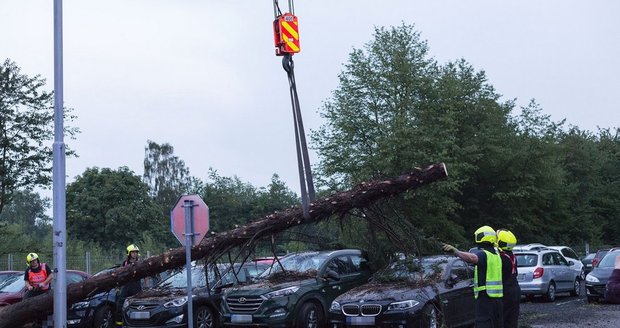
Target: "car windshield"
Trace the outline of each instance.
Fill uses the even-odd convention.
[[[279,262],[274,262],[270,270],[266,270],[261,274],[260,274],[259,278],[264,278],[274,273],[282,271],[282,267],[287,271],[305,272],[314,270],[318,270],[328,257],[328,255],[324,253],[305,253],[301,254],[296,254],[287,256],[283,258]]]
[[[223,275],[219,284],[224,285],[233,284],[238,282],[240,283],[244,283],[248,281],[252,278],[257,276],[270,266],[266,264],[246,263],[242,268],[238,265],[235,265],[234,270],[229,270]]]
[[[185,268],[180,271],[172,275],[166,279],[159,283],[158,287],[165,288],[187,288],[187,271]],[[206,278],[204,272],[204,266],[194,266],[192,269],[192,287],[203,287],[207,286],[206,282]],[[209,280],[211,284],[213,284],[214,276],[213,272],[209,272]]]
[[[613,252],[609,252],[601,261],[598,266],[599,267],[614,267],[616,258],[620,252],[620,251],[615,251]]]
[[[409,257],[394,262],[384,269],[379,271],[373,275],[373,280],[379,282],[404,281],[413,281],[440,278],[448,262],[447,258],[428,258],[416,259]]]
[[[13,293],[21,291],[25,286],[24,276],[20,274],[21,275],[16,275],[9,278],[3,282],[0,286],[0,292],[3,293]]]
[[[537,265],[538,261],[538,255],[534,254],[515,254],[516,259],[517,263],[517,267],[533,267]]]
[[[585,258],[584,256],[583,260],[592,260],[594,258],[595,254],[596,253],[592,253],[588,254]]]

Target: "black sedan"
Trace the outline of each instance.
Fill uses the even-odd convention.
[[[609,279],[614,268],[615,260],[618,255],[620,255],[620,248],[607,253],[598,264],[586,277],[586,290],[588,303],[589,302],[597,301],[603,299],[607,282]]]
[[[354,327],[446,327],[471,326],[475,321],[473,287],[473,269],[462,260],[451,256],[433,256],[416,259],[408,258],[394,263],[384,270],[375,273],[369,283],[355,288],[335,299],[330,308],[330,328]]]
[[[584,273],[587,274],[593,270],[592,262],[596,254],[595,253],[591,253],[581,259],[581,261],[583,264],[584,269]]]
[[[188,298],[186,293],[187,285],[187,279],[186,270],[182,270],[163,281],[156,287],[148,291],[144,291],[128,298],[123,305],[124,327],[164,327],[168,328],[188,326],[187,307]],[[218,326],[219,314],[219,305],[221,301],[223,288],[248,281],[259,274],[271,265],[264,263],[247,263],[243,265],[237,264],[231,266],[222,264],[210,267],[208,281],[203,266],[194,266],[192,270],[192,284],[193,288],[192,299],[192,306],[194,327],[209,328]]]

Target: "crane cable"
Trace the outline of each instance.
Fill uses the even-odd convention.
[[[287,74],[289,83],[294,124],[297,156],[301,193],[302,206],[305,219],[309,219],[309,203],[315,201],[315,192],[312,175],[308,151],[302,117],[297,90],[294,71],[294,63],[291,54],[284,54],[282,61],[282,65]]]
[[[315,200],[315,192],[312,175],[301,111],[297,90],[294,71],[294,63],[292,56],[300,51],[299,44],[299,36],[297,32],[297,18],[294,14],[294,7],[293,0],[288,0],[289,9],[289,13],[282,13],[277,0],[273,0],[275,21],[274,22],[274,37],[276,48],[276,56],[283,56],[282,65],[287,74],[289,85],[294,124],[297,157],[299,174],[302,206],[304,218],[309,219],[309,204]]]

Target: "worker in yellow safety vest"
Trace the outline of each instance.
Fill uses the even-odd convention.
[[[475,231],[474,236],[477,248],[468,252],[459,251],[456,247],[448,244],[443,244],[443,249],[448,252],[452,252],[457,256],[467,262],[475,265],[474,270],[474,289],[476,324],[476,328],[503,328],[503,308],[502,261],[495,247],[497,240],[496,230],[488,226],[483,226]]]

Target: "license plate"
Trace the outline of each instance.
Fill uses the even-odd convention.
[[[133,319],[149,319],[150,317],[150,312],[131,312],[130,314],[130,318]]]
[[[374,325],[375,323],[375,317],[356,316],[354,317],[346,317],[347,319],[347,324],[350,325]]]
[[[525,274],[518,274],[517,279],[518,280],[520,281],[525,280]]]
[[[232,314],[231,318],[231,322],[234,323],[252,323],[252,315],[246,315],[236,314]]]

